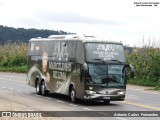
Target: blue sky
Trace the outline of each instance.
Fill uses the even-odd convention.
[[[129,44],[131,46],[138,46],[142,44],[143,37],[147,43],[148,39],[158,42],[160,42],[160,4],[160,0],[147,0],[143,1],[137,0],[109,0],[111,1],[103,0],[0,0],[0,25],[8,26],[13,27],[20,28],[18,27],[28,28],[61,30],[74,33],[91,35],[102,36],[115,41],[121,41],[125,44]],[[159,4],[156,6],[136,6],[135,2],[140,2],[144,5],[145,4],[141,2],[145,2],[153,5],[153,2],[158,2]]]

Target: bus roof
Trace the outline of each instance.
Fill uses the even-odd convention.
[[[109,43],[122,44],[122,42],[111,41],[106,39],[107,38],[92,36],[80,35],[74,34],[70,34],[72,35],[51,35],[47,38],[43,38],[39,37],[36,38],[32,38],[28,41],[56,41],[60,40],[67,41],[76,40],[77,41],[81,41],[85,43],[86,42],[98,42]]]

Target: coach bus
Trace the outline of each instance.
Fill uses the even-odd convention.
[[[121,42],[117,42],[109,41],[103,38],[99,38],[94,36],[88,36],[82,35],[84,36],[72,35],[52,35],[47,38],[33,38],[29,40],[28,53],[28,61],[27,80],[27,84],[31,86],[36,88],[36,93],[41,95],[45,95],[49,92],[62,94],[70,96],[71,102],[75,102],[79,99],[88,100],[98,100],[107,103],[111,101],[122,101],[125,99],[127,79],[129,74],[133,79],[134,75],[134,69],[132,65],[126,63],[125,56],[124,47]]]

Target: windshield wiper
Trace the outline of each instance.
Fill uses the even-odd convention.
[[[109,61],[118,62],[119,63],[123,63],[121,61],[117,60],[107,60]]]
[[[108,77],[107,78],[103,78],[102,81],[102,83],[107,83],[107,84],[111,82],[118,83],[120,83],[118,81],[112,78]]]
[[[92,59],[92,60],[103,61],[101,62],[106,63],[104,60],[100,59]]]
[[[110,62],[114,62],[123,63],[121,61],[117,60],[109,60],[105,61],[102,59],[97,59],[99,58],[95,59],[90,59],[93,60],[102,61],[103,63]]]

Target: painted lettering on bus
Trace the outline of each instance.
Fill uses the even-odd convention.
[[[71,71],[71,63],[67,63],[53,62],[49,62],[49,69],[57,70],[64,71]]]
[[[67,79],[67,75],[66,72],[57,71],[53,71],[53,78],[58,79],[66,80]]]

